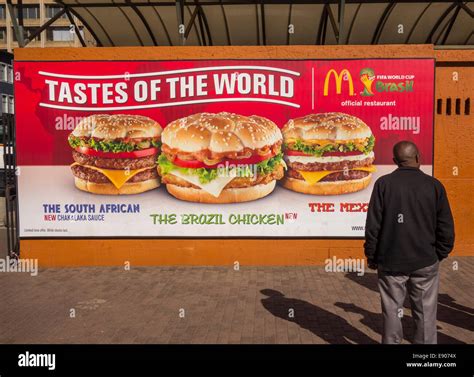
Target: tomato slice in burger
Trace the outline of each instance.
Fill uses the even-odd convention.
[[[203,162],[196,160],[184,160],[180,159],[177,157],[174,158],[173,164],[180,167],[187,168],[199,168],[206,167],[211,168],[216,165],[214,165],[210,166],[203,163]]]
[[[177,166],[185,168],[204,168],[211,169],[216,168],[220,166],[224,166],[243,165],[252,165],[268,159],[274,156],[271,152],[266,155],[261,156],[259,155],[255,155],[248,158],[236,159],[225,159],[217,164],[211,165],[207,165],[203,162],[196,160],[183,160],[175,156],[173,163]]]
[[[119,153],[112,152],[108,152],[98,151],[94,149],[86,147],[76,147],[75,150],[80,153],[91,156],[95,157],[117,159],[121,158],[126,159],[132,159],[150,156],[158,154],[159,151],[158,148],[150,148],[128,152],[117,152]]]

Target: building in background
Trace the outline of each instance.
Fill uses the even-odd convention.
[[[0,51],[0,97],[1,101],[0,112],[0,197],[5,197],[5,174],[4,151],[4,133],[3,114],[14,114],[14,109],[13,82],[14,78],[13,71],[13,54],[4,51]],[[0,246],[5,243],[6,231],[4,227],[5,221],[5,202],[0,199]]]
[[[8,113],[13,114],[14,112],[13,81],[13,55],[4,51],[0,51],[0,88],[1,102],[0,115],[4,113]]]
[[[81,44],[73,26],[65,13],[62,16],[55,21],[44,31],[37,37],[26,46],[28,47],[81,47]],[[43,25],[63,8],[52,0],[23,0],[23,13],[24,32],[30,35]],[[9,13],[5,1],[0,1],[0,50],[6,50],[11,52],[13,48],[18,47],[17,39]],[[78,19],[73,16],[74,21],[80,30],[82,36],[87,46],[95,46],[96,42],[92,36]],[[14,5],[15,12],[18,12],[18,7]],[[17,2],[13,0],[13,5]]]

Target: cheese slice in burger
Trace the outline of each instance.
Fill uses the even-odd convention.
[[[103,169],[88,165],[81,165],[89,169],[92,169],[99,172],[108,178],[113,185],[118,189],[119,189],[129,180],[139,173],[145,171],[150,168],[145,168],[130,170]],[[71,166],[79,165],[76,161]]]
[[[314,171],[316,172],[308,171],[304,171],[298,170],[298,172],[304,179],[308,184],[312,185],[317,183],[327,176],[334,173],[343,171],[345,170],[333,171]],[[356,170],[369,172],[371,173],[376,171],[376,169],[374,165],[372,165],[368,167],[362,167],[350,169],[352,170]]]

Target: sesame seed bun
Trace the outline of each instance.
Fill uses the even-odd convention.
[[[186,201],[202,203],[224,204],[225,203],[234,203],[251,201],[262,198],[270,194],[274,190],[276,183],[275,179],[267,184],[262,184],[241,188],[236,188],[224,189],[218,197],[216,197],[201,189],[187,187],[171,184],[166,184],[167,191],[172,195],[178,199]]]
[[[290,190],[306,194],[319,195],[337,195],[346,194],[359,191],[365,189],[369,184],[373,174],[369,174],[361,179],[334,181],[325,181],[316,183],[311,185],[304,180],[287,177],[280,181],[282,186]]]
[[[162,132],[162,128],[159,123],[150,118],[144,116],[119,114],[114,115],[104,114],[95,114],[82,119],[77,125],[71,135],[78,137],[91,137],[108,140],[128,138],[156,138],[160,136]]]
[[[289,120],[282,129],[282,133],[285,140],[290,139],[310,140],[314,139],[327,140],[344,140],[363,139],[371,136],[372,132],[365,122],[354,116],[338,112],[332,112],[328,113],[312,114]]]
[[[196,114],[176,120],[168,124],[162,134],[162,143],[171,148],[190,153],[207,149],[214,153],[237,152],[241,151],[245,148],[255,149],[274,144],[282,140],[282,135],[278,127],[271,120],[258,116],[246,116],[224,112],[219,113],[200,113]]]
[[[111,195],[136,194],[148,191],[156,188],[160,186],[160,183],[158,178],[146,180],[146,181],[126,183],[118,189],[111,183],[97,183],[89,181],[76,177],[74,177],[75,185],[80,190],[96,194],[107,195]]]

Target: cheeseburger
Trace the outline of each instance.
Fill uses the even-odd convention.
[[[159,179],[156,169],[156,162],[162,129],[158,123],[148,117],[132,115],[109,115],[103,114],[90,116],[83,119],[69,136],[68,140],[70,145],[73,149],[72,154],[75,162],[71,165],[76,187],[82,190],[97,194],[107,194],[111,195],[140,193],[159,187]]]
[[[349,193],[361,190],[367,187],[375,170],[373,149],[375,140],[370,128],[359,118],[342,113],[334,112],[332,113],[313,114],[291,120],[282,129],[284,140],[284,154],[288,169],[287,175],[283,181],[283,186],[291,190],[307,194],[326,195],[335,195]]]
[[[284,160],[281,152],[282,136],[278,127],[270,120],[257,116],[245,116],[222,112],[217,114],[211,113],[200,113],[176,120],[166,126],[162,135],[162,152],[158,160],[158,170],[169,193],[178,199],[195,202],[210,203],[226,203],[243,202],[261,198],[273,192],[277,180],[284,176]]]

